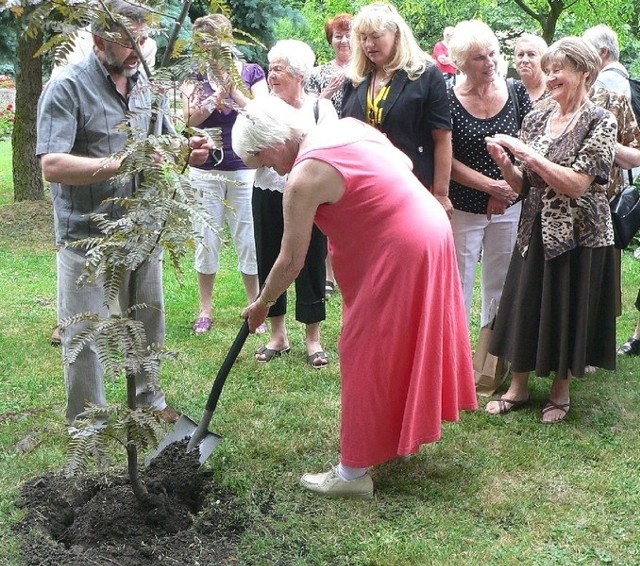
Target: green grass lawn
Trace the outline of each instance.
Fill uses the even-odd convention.
[[[11,143],[9,139],[0,140],[0,189],[0,205],[12,202],[13,198],[12,191],[8,188],[12,186],[12,164]]]
[[[547,379],[532,380],[536,411],[528,410],[494,418],[481,411],[465,413],[459,423],[445,424],[443,441],[424,447],[418,457],[381,466],[374,471],[377,494],[374,502],[333,501],[315,497],[297,487],[300,475],[309,471],[320,471],[337,462],[340,395],[336,345],[340,330],[340,295],[329,302],[329,319],[323,326],[323,341],[334,360],[328,370],[317,371],[306,366],[302,326],[290,322],[292,355],[262,366],[254,362],[252,352],[264,339],[251,335],[230,376],[210,428],[225,438],[208,462],[216,482],[235,491],[253,524],[242,535],[237,555],[238,564],[463,565],[511,565],[640,564],[640,411],[640,360],[622,359],[616,372],[599,371],[573,384],[571,412],[566,422],[553,427],[539,424],[539,409],[550,387]],[[49,202],[12,203],[7,142],[0,142],[0,441],[0,564],[18,564],[17,539],[10,527],[21,514],[13,504],[22,483],[49,470],[59,470],[65,463],[67,439],[64,417],[65,395],[60,351],[48,345],[55,318],[55,259]],[[197,285],[192,266],[188,261],[182,286],[169,268],[166,273],[167,345],[180,353],[179,360],[163,366],[163,382],[172,405],[199,420],[212,380],[241,323],[240,315],[245,299],[232,246],[226,246],[217,285],[214,329],[210,334],[196,338],[189,329],[197,310]],[[638,315],[632,306],[640,281],[640,262],[624,254],[624,313],[618,324],[618,342],[627,339]],[[22,454],[17,443],[30,435],[38,440],[36,448]],[[123,383],[108,384],[111,399],[124,399]]]

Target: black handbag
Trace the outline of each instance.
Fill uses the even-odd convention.
[[[631,241],[640,227],[640,192],[635,185],[626,185],[622,191],[611,200],[610,205],[614,231],[614,237],[615,247],[619,249],[625,249]]]

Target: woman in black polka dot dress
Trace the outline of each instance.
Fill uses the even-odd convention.
[[[452,118],[453,162],[449,195],[454,207],[452,222],[459,268],[467,312],[469,318],[477,263],[482,251],[482,302],[481,325],[487,324],[496,311],[491,305],[498,305],[515,242],[521,206],[516,194],[502,177],[500,170],[487,151],[485,137],[500,133],[517,135],[522,117],[532,108],[525,86],[518,81],[509,85],[498,73],[500,54],[499,44],[495,35],[487,25],[477,20],[459,22],[448,45],[451,56],[464,75],[464,79],[448,92]]]

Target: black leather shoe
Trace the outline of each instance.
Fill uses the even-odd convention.
[[[619,355],[636,356],[640,355],[640,340],[632,337],[619,347],[618,352]]]

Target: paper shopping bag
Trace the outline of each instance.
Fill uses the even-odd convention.
[[[498,357],[488,352],[495,321],[495,317],[490,323],[483,327],[480,331],[478,342],[473,357],[473,364],[475,377],[476,391],[478,395],[485,396],[491,396],[500,386],[505,381],[509,368],[509,363],[504,358]]]

